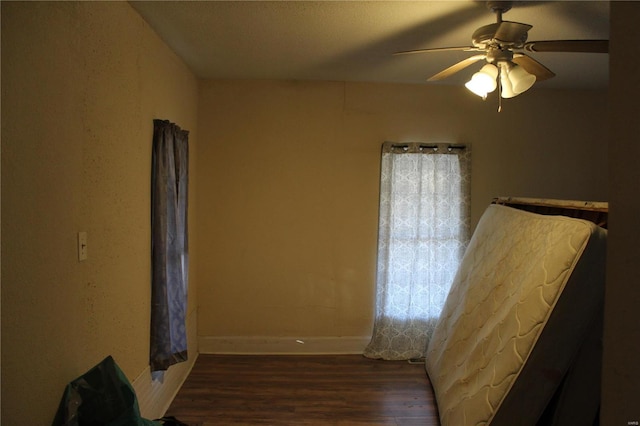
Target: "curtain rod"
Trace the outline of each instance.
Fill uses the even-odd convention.
[[[462,150],[466,149],[466,145],[460,144],[442,144],[444,143],[436,144],[414,143],[384,143],[383,146],[383,152],[386,148],[392,150],[401,150],[404,152],[423,152],[429,150],[435,152],[439,151],[441,149],[445,149],[449,152],[452,152],[454,150]]]

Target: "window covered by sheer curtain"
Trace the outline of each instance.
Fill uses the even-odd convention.
[[[424,356],[427,344],[438,318],[468,241],[469,225],[471,152],[470,147],[442,144],[400,144],[384,143],[381,162],[380,201],[376,295],[376,313],[372,339],[365,351],[365,356],[390,360],[420,358]]]
[[[152,157],[151,207],[152,241],[152,290],[150,360],[151,372],[160,372],[179,362],[187,360],[187,340],[186,325],[188,270],[188,243],[187,220],[188,180],[188,132],[174,124],[164,120],[154,120],[154,127]]]

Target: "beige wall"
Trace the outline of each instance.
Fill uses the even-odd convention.
[[[473,145],[472,216],[474,224],[494,195],[510,195],[595,200],[607,200],[607,91],[563,91],[535,90],[505,102],[503,113],[497,113],[494,100],[483,102],[460,87],[447,87],[325,82],[205,81],[200,84],[198,177],[200,187],[198,245],[207,258],[196,272],[199,284],[199,335],[207,337],[233,336],[308,337],[370,336],[373,317],[380,147],[385,140],[465,143]]]
[[[191,278],[190,313],[196,310],[195,289],[199,286],[200,336],[367,336],[372,323],[379,155],[382,141],[448,141],[473,144],[473,223],[494,195],[511,195],[606,200],[609,192],[619,201],[634,189],[637,168],[622,146],[637,134],[632,98],[619,95],[613,108],[616,128],[628,127],[611,162],[615,186],[608,192],[607,173],[608,112],[606,91],[584,92],[535,90],[507,102],[499,115],[492,101],[482,102],[460,88],[320,82],[208,81],[198,86],[192,75],[126,3],[2,3],[2,420],[7,424],[49,425],[65,384],[110,353],[132,379],[147,367],[149,306],[149,192],[151,119],[168,118],[191,131]],[[608,291],[609,342],[609,367],[625,361],[628,347],[618,345],[623,333],[638,331],[624,326],[633,308],[634,269],[618,258],[617,292]],[[624,420],[620,406],[634,394],[628,381],[635,371],[605,375],[605,414]],[[76,232],[89,232],[89,260],[76,262]],[[639,206],[632,205],[618,226],[633,222]],[[625,174],[615,172],[624,163]]]
[[[150,290],[150,159],[153,118],[167,118],[191,130],[192,156],[196,156],[197,81],[183,63],[168,49],[126,2],[57,2],[2,2],[2,423],[9,425],[50,425],[65,385],[110,353],[132,381],[148,366]],[[76,236],[78,231],[88,232],[88,261],[77,262]],[[192,293],[191,310],[195,309],[195,292]]]
[[[640,240],[640,227],[637,222],[640,215],[640,199],[637,195],[640,182],[640,168],[638,164],[640,153],[640,50],[636,44],[640,31],[637,21],[640,16],[640,2],[611,2],[610,92],[610,159],[609,163],[610,183],[610,223],[608,240],[607,279],[605,315],[602,403],[601,422],[602,426],[636,424],[640,421],[639,391],[640,377],[640,317],[638,313],[640,305],[640,251],[638,244]]]

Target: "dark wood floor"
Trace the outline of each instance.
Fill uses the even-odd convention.
[[[167,413],[192,426],[235,425],[334,425],[437,426],[438,422],[432,390],[424,369],[424,365],[398,361],[371,360],[359,355],[319,356],[243,356],[199,355],[190,375],[177,395]]]

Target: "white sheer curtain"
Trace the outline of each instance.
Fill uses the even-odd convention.
[[[376,315],[372,339],[365,351],[365,356],[372,358],[395,359],[422,358],[469,239],[469,222],[471,151],[469,146],[464,147],[444,144],[400,144],[384,143],[383,148],[381,170],[376,305]]]

